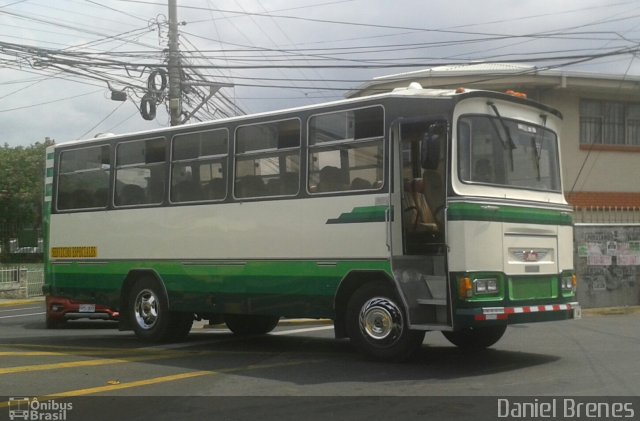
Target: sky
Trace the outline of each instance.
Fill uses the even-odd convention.
[[[207,120],[242,113],[253,113],[341,99],[345,93],[375,77],[455,63],[500,62],[527,62],[539,67],[640,78],[640,3],[635,0],[312,0],[177,0],[183,79],[201,82],[183,95],[185,110],[193,110],[209,92],[211,82],[225,85],[189,121]],[[0,0],[0,145],[25,146],[50,138],[59,143],[93,136],[99,133],[125,133],[169,126],[164,92],[156,95],[157,117],[149,122],[141,117],[140,104],[148,90],[147,79],[153,70],[166,64],[168,6],[162,0]],[[111,91],[123,91],[127,101],[112,101]]]

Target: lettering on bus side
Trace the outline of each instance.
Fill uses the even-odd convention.
[[[94,258],[98,256],[97,247],[93,246],[79,246],[75,247],[51,247],[51,258]]]

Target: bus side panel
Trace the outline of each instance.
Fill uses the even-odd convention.
[[[170,207],[52,215],[52,252],[54,256],[52,286],[61,295],[81,300],[90,299],[102,304],[117,305],[123,280],[132,269],[146,269],[157,273],[167,288],[172,308],[191,311],[254,313],[326,317],[332,314],[334,296],[340,281],[352,270],[365,270],[390,272],[386,242],[385,206],[376,205],[376,195],[361,195],[298,200]]]

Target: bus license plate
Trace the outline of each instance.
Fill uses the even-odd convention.
[[[84,313],[91,313],[95,312],[95,304],[80,304],[79,308],[79,312]]]

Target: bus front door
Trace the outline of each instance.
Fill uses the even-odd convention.
[[[393,211],[390,220],[392,266],[397,286],[402,293],[409,316],[411,326],[416,329],[437,330],[448,330],[451,326],[451,308],[447,282],[445,231],[446,221],[446,190],[447,122],[443,120],[402,121],[394,126],[392,134],[393,162],[392,168],[394,184],[390,195]]]

